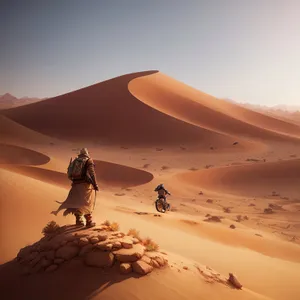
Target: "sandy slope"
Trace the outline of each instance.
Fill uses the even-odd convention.
[[[300,159],[293,159],[293,160],[259,163],[255,163],[247,165],[233,166],[204,170],[177,175],[180,180],[199,187],[202,188],[218,190],[220,192],[250,196],[264,196],[271,195],[273,191],[275,191],[283,196],[287,195],[296,197],[299,196],[300,176],[299,177]]]
[[[241,136],[255,137],[255,138],[276,140],[284,138],[276,133],[280,133],[300,137],[300,127],[290,123],[255,112],[232,103],[221,100],[196,90],[161,73],[156,73],[151,75],[137,78],[133,80],[129,83],[129,89],[132,94],[150,106],[187,122],[209,129],[219,132]]]
[[[0,251],[1,263],[7,262],[15,256],[19,248],[40,238],[43,226],[53,218],[60,224],[75,222],[72,217],[53,216],[49,213],[59,205],[54,200],[63,201],[68,192],[69,184],[65,172],[70,156],[74,156],[74,148],[66,140],[74,141],[77,147],[91,145],[101,189],[98,196],[94,218],[98,222],[108,219],[119,222],[123,231],[136,227],[144,237],[149,236],[159,243],[161,249],[174,254],[173,266],[165,272],[138,279],[100,273],[98,269],[86,269],[76,266],[68,266],[60,273],[48,274],[44,277],[20,277],[11,263],[0,266],[0,290],[10,294],[4,299],[20,299],[20,294],[28,299],[120,299],[226,299],[251,299],[298,300],[300,293],[298,280],[300,276],[299,249],[300,234],[299,209],[299,160],[294,158],[300,149],[298,144],[299,128],[294,125],[225,103],[171,79],[163,74],[152,71],[126,75],[77,91],[41,102],[4,111],[5,116],[0,116],[1,159],[0,172]],[[208,265],[226,276],[230,272],[236,273],[244,286],[244,291],[236,291],[218,284],[209,284],[200,280],[195,264]],[[159,217],[154,216],[154,186],[163,181],[172,192],[170,200],[175,210]],[[284,210],[266,216],[261,212],[272,201],[283,205]],[[261,155],[268,162],[254,163],[245,162],[248,154],[245,150]],[[215,224],[204,221],[206,213],[223,216],[222,222]],[[235,222],[236,214],[249,215],[249,221]],[[269,196],[273,189],[288,199]],[[223,207],[231,207],[232,213],[223,213]],[[262,147],[258,140],[263,141],[269,148]],[[55,140],[45,135],[55,136],[63,141]],[[236,224],[236,230],[229,229],[230,224]],[[190,266],[188,271],[182,270],[185,265]],[[238,139],[239,145],[231,145]],[[197,146],[200,151],[190,150]],[[192,167],[201,170],[189,171]],[[282,157],[290,160],[278,161]],[[205,169],[210,164],[215,167]],[[201,189],[205,194],[199,195]]]
[[[113,79],[73,92],[37,103],[3,111],[2,114],[23,125],[47,135],[68,140],[85,142],[90,144],[94,143],[123,145],[147,146],[178,145],[178,143],[197,144],[208,149],[211,144],[218,146],[231,145],[234,140],[223,135],[201,128],[192,125],[156,110],[146,105],[134,97],[128,90],[128,83],[134,78],[154,73],[155,71],[137,73],[126,75]]]

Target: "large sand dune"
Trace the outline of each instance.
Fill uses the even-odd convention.
[[[293,160],[281,161],[273,162],[257,163],[245,165],[215,168],[177,175],[180,180],[189,184],[197,186],[201,188],[211,189],[216,191],[233,194],[253,196],[265,196],[272,195],[273,191],[279,192],[282,196],[287,195],[297,197],[299,194],[300,178],[299,174],[300,164],[300,159],[295,159]]]

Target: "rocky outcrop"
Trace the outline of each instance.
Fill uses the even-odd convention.
[[[106,268],[111,268],[116,266],[121,274],[128,274],[132,272],[142,275],[150,274],[156,268],[160,269],[168,265],[168,261],[166,255],[159,252],[148,252],[142,242],[138,239],[118,231],[114,232],[110,230],[109,226],[102,225],[92,228],[84,229],[73,226],[66,226],[61,228],[54,234],[43,238],[32,245],[22,248],[19,252],[16,259],[22,267],[22,273],[27,275],[39,272],[53,272],[59,269],[65,263],[72,260],[81,260],[87,267]]]

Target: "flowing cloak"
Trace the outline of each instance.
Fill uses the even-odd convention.
[[[93,210],[96,195],[94,191],[94,186],[98,183],[94,182],[94,185],[89,182],[84,181],[82,182],[73,182],[67,198],[63,203],[56,201],[61,204],[57,210],[52,212],[52,214],[57,215],[59,211],[64,210],[65,208],[64,216],[69,215],[67,214],[78,212],[84,215],[87,214],[91,214]],[[87,171],[94,180],[96,178],[95,173],[93,160],[89,158],[87,167]]]

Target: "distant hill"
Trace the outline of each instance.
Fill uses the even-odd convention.
[[[41,99],[39,98],[34,98],[26,97],[18,98],[14,96],[9,93],[7,93],[3,95],[0,95],[0,109],[6,109],[21,106],[32,103],[38,102],[42,100],[45,100],[46,98]]]

